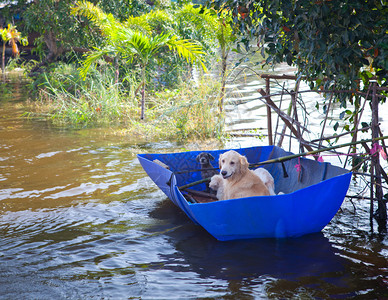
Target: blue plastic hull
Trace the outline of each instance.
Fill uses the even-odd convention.
[[[228,240],[254,238],[277,238],[296,237],[321,231],[330,221],[338,211],[346,195],[352,174],[345,169],[334,166],[328,163],[321,163],[311,159],[300,158],[302,169],[299,173],[295,167],[299,160],[293,159],[282,163],[275,163],[265,166],[275,179],[275,193],[284,192],[280,195],[253,197],[218,201],[207,203],[189,203],[178,187],[201,179],[200,171],[180,173],[183,171],[200,169],[196,157],[201,151],[162,154],[139,154],[138,158],[145,171],[160,189],[196,223],[200,225],[218,240]],[[266,146],[238,149],[233,149],[246,156],[250,164],[293,154],[275,146]],[[217,165],[219,155],[227,150],[207,151],[215,157],[214,167]],[[168,165],[170,169],[166,169],[153,162],[156,159]],[[205,189],[205,184],[200,184],[192,188],[200,191]]]

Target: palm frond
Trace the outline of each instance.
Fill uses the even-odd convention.
[[[115,54],[117,51],[114,47],[110,46],[108,46],[103,49],[95,48],[94,47],[94,51],[90,52],[86,55],[86,59],[83,61],[83,65],[79,69],[81,77],[85,80],[86,76],[91,65],[95,63],[100,59],[107,55],[111,54]]]
[[[166,11],[162,10],[154,10],[149,13],[145,15],[144,16],[150,25],[153,30],[165,32],[170,31],[170,33],[173,29],[173,25],[174,21],[172,16],[171,15],[171,14]]]
[[[207,73],[207,69],[204,63],[204,56],[207,54],[203,51],[201,46],[189,40],[179,40],[176,36],[172,36],[168,42],[166,43],[170,50],[175,50],[178,54],[180,57],[184,58],[190,63],[196,63],[200,65],[203,69]]]
[[[190,26],[210,37],[210,36],[214,35],[217,30],[218,25],[217,19],[218,19],[216,15],[211,13],[210,9],[202,8],[202,12],[200,7],[194,7],[194,5],[190,3],[185,5],[178,11],[175,14],[176,19],[180,22],[187,24],[187,26]]]
[[[147,63],[149,58],[149,54],[151,50],[150,39],[148,36],[143,33],[138,31],[133,32],[125,38],[127,39],[121,41],[120,47],[120,51],[123,55],[123,59],[124,58],[128,59],[134,55],[138,56],[141,61],[141,64]]]
[[[124,27],[129,28],[134,31],[140,31],[146,34],[150,34],[152,30],[152,29],[150,25],[147,20],[146,15],[140,15],[142,16],[134,17],[130,16],[126,21],[124,24]]]
[[[107,14],[102,11],[99,7],[87,1],[78,1],[72,9],[72,14],[79,15],[83,16],[87,18],[95,25],[101,30],[104,35],[114,39],[115,33],[117,31],[117,27],[119,27],[118,23],[112,14]]]

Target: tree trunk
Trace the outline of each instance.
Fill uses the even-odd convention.
[[[118,58],[117,55],[114,59],[114,63],[115,75],[115,84],[117,84],[119,79],[119,69]]]
[[[2,72],[4,75],[5,71],[5,41],[3,41],[3,45],[2,56]]]
[[[372,164],[371,168],[374,168],[373,172],[375,176],[375,178],[372,177],[372,181],[375,185],[375,197],[378,204],[378,208],[375,213],[374,216],[378,224],[379,233],[386,232],[387,218],[387,210],[386,203],[383,197],[382,183],[381,179],[380,162],[379,156],[381,155],[378,151],[372,155]],[[379,131],[379,115],[378,117],[379,101],[377,95],[377,83],[373,83],[373,90],[371,107],[372,111],[372,138],[378,138],[380,134]]]
[[[219,106],[219,110],[221,114],[223,110],[224,99],[225,95],[226,75],[227,63],[228,54],[224,46],[221,46],[221,57],[222,61],[221,72],[221,92]]]
[[[54,61],[64,52],[64,48],[62,47],[58,47],[56,37],[52,31],[47,31],[44,35],[44,40],[49,50],[49,53],[46,58],[46,62],[49,63],[53,62]]]
[[[141,75],[142,73],[141,79],[142,77],[142,82],[141,87],[142,85],[141,92],[141,120],[143,120],[145,116],[145,66],[143,66],[142,68]]]

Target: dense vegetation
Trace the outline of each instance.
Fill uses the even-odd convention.
[[[14,16],[17,10],[22,12],[22,18],[17,28],[25,33],[38,33],[33,52],[38,58],[36,64],[28,70],[33,80],[32,86],[40,101],[33,102],[34,110],[58,123],[72,124],[78,126],[108,124],[124,124],[132,131],[147,134],[151,132],[182,138],[193,137],[218,137],[222,132],[222,101],[226,74],[226,59],[234,39],[231,28],[214,11],[188,3],[153,2],[148,4],[142,1],[97,1],[67,1],[55,1],[43,0],[27,4],[20,0],[17,5],[8,8],[8,16]],[[209,65],[217,66],[219,47],[222,53],[221,84],[211,76]],[[202,75],[197,80],[193,80],[193,73]],[[218,76],[218,70],[212,73]],[[198,119],[204,120],[198,125]]]
[[[253,42],[257,43],[267,55],[266,63],[277,63],[284,62],[298,67],[298,75],[310,81],[313,88],[319,87],[352,90],[360,89],[360,81],[364,82],[365,87],[371,78],[377,79],[381,85],[388,86],[388,2],[384,0],[369,1],[361,0],[350,1],[344,0],[300,0],[296,1],[282,0],[275,1],[261,0],[254,1],[242,0],[237,1],[227,0],[213,0],[209,5],[217,9],[227,10],[231,13],[233,28],[242,35],[240,42],[248,48]],[[345,107],[349,95],[344,94],[338,98]]]
[[[29,70],[42,101],[41,109],[49,103],[54,104],[46,113],[54,119],[73,123],[90,124],[119,120],[158,119],[166,116],[166,112],[158,110],[154,100],[165,92],[166,103],[170,102],[169,97],[185,89],[195,90],[194,86],[188,87],[186,82],[192,82],[192,72],[202,73],[211,66],[218,66],[217,76],[221,77],[219,90],[204,88],[213,92],[205,98],[213,104],[204,106],[214,111],[217,128],[222,124],[222,112],[228,55],[238,38],[237,50],[241,44],[247,49],[256,44],[261,48],[267,64],[276,64],[282,62],[297,66],[299,76],[308,80],[315,89],[359,90],[366,89],[370,80],[375,78],[383,86],[387,86],[388,70],[388,6],[385,0],[374,1],[314,0],[282,1],[215,0],[207,2],[208,8],[183,1],[173,2],[166,0],[151,1],[135,0],[110,1],[106,0],[77,1],[67,0],[60,1],[42,0],[33,2],[21,0],[2,9],[1,13],[7,22],[12,22],[15,16],[19,15],[18,29],[25,34],[38,33],[33,52],[38,58],[34,67]],[[356,113],[361,99],[357,94],[341,93],[336,96],[344,108],[350,103],[355,104],[355,111],[346,114],[349,118]],[[92,94],[108,94],[115,90],[116,114],[107,109]],[[190,99],[182,99],[181,105],[185,108]],[[97,86],[103,90],[96,91]]]

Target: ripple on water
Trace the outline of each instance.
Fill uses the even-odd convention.
[[[0,299],[117,299],[134,297],[147,299],[164,298],[248,298],[349,298],[353,297],[376,298],[386,295],[387,262],[388,238],[370,234],[368,203],[355,201],[355,207],[346,200],[341,210],[321,234],[296,239],[276,240],[269,239],[227,242],[218,242],[202,228],[193,224],[182,211],[172,204],[145,174],[134,155],[139,152],[173,152],[184,146],[169,142],[150,143],[137,147],[124,140],[109,140],[104,136],[88,136],[89,131],[73,132],[49,129],[44,123],[25,122],[16,116],[15,110],[3,110],[0,102],[0,113],[10,116],[7,120],[0,117],[0,171]],[[262,104],[257,100],[230,106],[230,117],[241,119],[231,125],[237,128],[265,127],[265,113]],[[262,141],[242,139],[228,142],[227,146],[256,145]],[[320,132],[320,114],[310,117],[309,130]],[[256,89],[256,82],[248,88]],[[309,101],[308,105],[315,105],[315,101]]]

